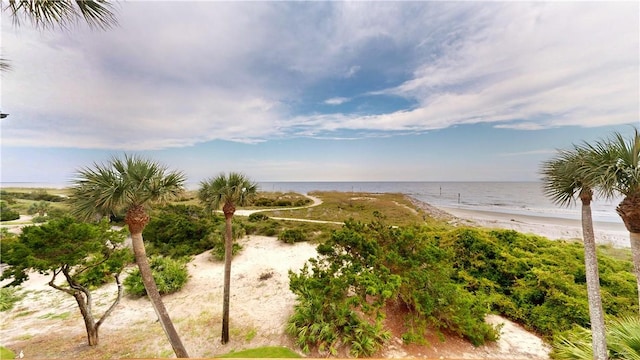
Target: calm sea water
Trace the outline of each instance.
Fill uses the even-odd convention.
[[[436,206],[459,208],[536,216],[554,217],[576,219],[580,219],[580,204],[575,204],[567,208],[560,207],[555,205],[543,195],[541,183],[536,182],[259,182],[260,189],[264,191],[274,191],[306,193],[317,190],[324,191],[391,193],[402,193]],[[595,221],[622,223],[620,218],[614,210],[621,199],[606,200],[596,199],[592,204],[593,217]],[[23,187],[43,187],[62,188],[66,185],[61,185],[38,183],[1,183],[2,187],[18,186]],[[197,184],[188,188],[197,189]]]
[[[307,193],[314,190],[329,191],[391,193],[402,193],[436,206],[459,208],[536,216],[554,217],[576,219],[580,219],[580,203],[564,208],[553,204],[549,199],[544,196],[541,183],[535,182],[260,182],[260,188],[265,191],[292,191],[302,193]],[[594,221],[622,223],[620,218],[614,210],[621,199],[605,200],[596,199],[592,204],[593,217]]]

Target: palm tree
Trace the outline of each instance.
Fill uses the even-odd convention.
[[[86,168],[79,171],[73,185],[70,200],[74,214],[86,219],[94,219],[98,216],[107,216],[122,211],[126,211],[125,222],[130,231],[135,259],[141,273],[144,286],[160,322],[170,342],[177,357],[189,357],[177,333],[159,294],[147,257],[142,235],[143,230],[149,221],[148,206],[153,203],[164,202],[177,196],[184,190],[183,186],[185,178],[181,172],[168,172],[165,168],[154,162],[135,156],[129,156],[125,155],[124,159],[113,158],[105,165],[94,164],[94,168]]]
[[[232,219],[236,209],[236,205],[243,205],[249,200],[255,196],[257,192],[257,184],[250,181],[242,174],[232,172],[227,176],[223,173],[213,178],[208,179],[201,182],[201,187],[198,194],[200,201],[210,210],[217,210],[221,204],[225,219],[225,258],[224,281],[222,333],[221,340],[222,344],[226,344],[229,340],[229,314],[230,284],[231,264],[233,240],[232,239]]]
[[[634,134],[628,141],[619,133],[614,133],[614,137],[604,141],[600,141],[590,149],[595,155],[596,161],[586,170],[593,175],[600,177],[600,190],[606,197],[611,198],[618,194],[624,197],[616,209],[630,234],[630,242],[635,274],[637,281],[639,306],[640,304],[640,134],[636,128]]]
[[[609,322],[607,337],[611,359],[640,360],[640,317],[623,317],[625,318],[615,319]],[[585,360],[593,359],[593,351],[590,340],[591,336],[588,330],[580,327],[571,333],[568,338],[563,336],[553,344],[554,348],[554,358],[558,359]]]
[[[591,204],[595,180],[587,176],[581,176],[581,170],[588,162],[589,152],[583,147],[574,146],[574,151],[561,150],[556,158],[543,163],[541,172],[543,176],[543,193],[555,203],[561,206],[567,206],[575,201],[576,196],[582,201],[581,214],[585,254],[585,268],[592,336],[593,359],[607,359],[607,349],[604,318],[600,289],[596,248],[592,217]]]

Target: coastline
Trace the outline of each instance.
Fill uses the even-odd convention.
[[[514,230],[519,232],[539,235],[554,240],[573,240],[582,241],[582,228],[580,220],[545,216],[539,216],[505,213],[482,210],[475,210],[445,207],[438,208],[455,218],[449,222],[467,225]],[[594,231],[596,243],[602,245],[610,245],[617,248],[630,248],[629,235],[623,223],[602,222],[594,221]]]
[[[455,225],[515,230],[522,233],[538,235],[554,240],[582,241],[582,227],[581,220],[549,216],[526,215],[475,209],[466,209],[443,206],[436,206],[410,196],[406,195],[409,200],[417,207],[421,209],[435,219]],[[623,223],[594,221],[594,232],[596,243],[600,245],[608,245],[618,248],[630,248],[629,234]]]

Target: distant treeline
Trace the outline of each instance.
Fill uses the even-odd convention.
[[[4,190],[0,190],[0,197],[4,200],[10,202],[10,199],[20,199],[38,201],[61,202],[66,199],[60,195],[50,194],[45,190],[39,190],[28,192],[11,192]]]

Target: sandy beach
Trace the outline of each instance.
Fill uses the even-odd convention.
[[[456,223],[481,226],[491,228],[511,229],[524,233],[536,234],[554,240],[560,239],[567,240],[582,240],[582,234],[581,221],[572,219],[504,213],[489,211],[444,207],[438,208],[450,214],[456,218],[449,221]],[[620,248],[629,248],[629,234],[623,223],[603,222],[594,222],[594,231],[597,244],[609,245]]]

